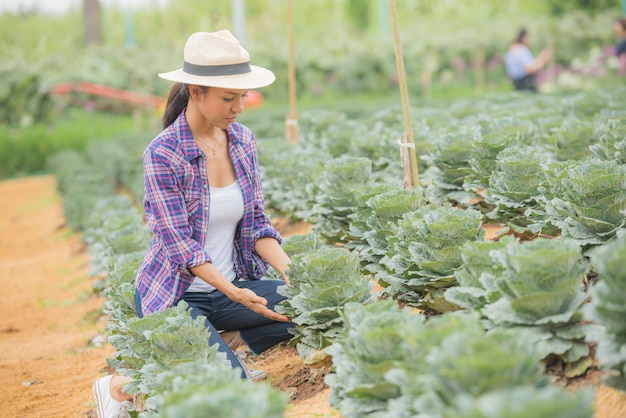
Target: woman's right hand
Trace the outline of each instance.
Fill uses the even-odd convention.
[[[270,319],[281,322],[290,322],[289,318],[272,310],[267,307],[268,303],[266,299],[255,294],[255,292],[249,289],[242,289],[240,287],[232,299],[236,302],[240,303],[247,307],[253,311]]]

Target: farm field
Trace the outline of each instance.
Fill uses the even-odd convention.
[[[5,196],[0,208],[0,275],[3,279],[0,290],[0,344],[3,354],[0,364],[0,383],[4,391],[0,417],[95,417],[91,385],[94,379],[110,371],[105,360],[114,353],[110,344],[95,345],[102,336],[106,317],[96,317],[105,299],[94,294],[88,271],[89,256],[78,235],[70,233],[65,223],[61,201],[57,193],[55,178],[49,175],[0,181],[0,195]],[[307,417],[341,417],[328,406],[329,389],[320,382],[313,384],[306,382],[310,375],[294,348],[281,346],[267,352],[255,361],[255,366],[269,372],[268,382],[293,395],[285,414],[286,418]],[[598,374],[592,371],[570,384],[595,387],[594,418],[614,418],[626,416],[626,396],[598,383]],[[280,222],[278,226],[285,235],[306,233],[306,225]]]

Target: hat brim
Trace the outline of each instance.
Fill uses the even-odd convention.
[[[197,85],[211,87],[241,89],[255,89],[267,86],[273,83],[276,77],[272,71],[262,67],[250,65],[251,72],[242,74],[219,76],[200,76],[191,74],[184,72],[182,68],[174,71],[157,74],[161,78],[170,81],[193,85]]]

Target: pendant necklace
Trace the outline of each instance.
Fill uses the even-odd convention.
[[[215,157],[216,155],[217,142],[214,147],[211,147],[211,146],[207,144],[209,147],[211,151],[213,156]]]

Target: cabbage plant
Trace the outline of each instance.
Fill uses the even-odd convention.
[[[344,337],[327,349],[333,357],[334,371],[325,378],[331,388],[330,403],[347,418],[367,416],[372,417],[479,417],[526,416],[552,418],[556,404],[568,416],[584,418],[590,416],[592,397],[589,391],[577,392],[581,396],[572,397],[561,387],[552,385],[549,378],[544,374],[540,362],[540,354],[532,344],[525,333],[513,329],[485,331],[477,314],[458,312],[429,317],[399,308],[387,299],[364,306],[349,303],[344,311],[345,325]],[[515,402],[510,402],[513,396],[521,397]],[[492,415],[499,410],[504,415]],[[489,409],[487,402],[495,406]]]
[[[330,243],[344,243],[350,240],[348,234],[351,215],[357,211],[358,206],[364,204],[368,197],[390,189],[392,185],[376,184],[372,179],[372,162],[368,158],[345,155],[326,162],[325,167],[325,176],[320,176],[316,185],[319,191],[315,197],[315,203],[312,209],[314,221],[313,230],[317,232]]]
[[[461,126],[457,131],[444,133],[435,139],[433,152],[422,157],[427,163],[429,167],[424,173],[425,192],[429,202],[440,204],[445,202],[452,201],[462,204],[469,204],[471,200],[477,196],[473,193],[466,191],[464,186],[467,179],[472,176],[472,168],[468,162],[472,156],[472,143],[480,137],[480,132],[477,126]]]
[[[421,188],[417,188],[412,190],[400,189],[384,192],[370,197],[363,206],[359,206],[358,211],[352,215],[349,230],[352,240],[346,244],[346,248],[356,250],[361,258],[364,270],[374,275],[377,279],[381,279],[380,273],[384,272],[384,266],[380,263],[382,259],[388,253],[389,239],[393,234],[393,227],[405,214],[416,210],[425,205],[426,201]]]
[[[588,337],[598,343],[596,354],[601,369],[605,371],[604,379],[607,384],[622,391],[626,391],[626,271],[624,267],[624,257],[626,253],[626,234],[613,241],[595,248],[589,252],[590,259],[594,269],[599,275],[599,280],[591,290],[591,303],[585,307],[585,317],[600,326]]]
[[[590,324],[583,324],[581,310],[588,298],[585,292],[583,283],[589,268],[582,255],[581,249],[575,241],[569,240],[538,238],[531,241],[518,241],[510,235],[497,242],[483,243],[468,243],[462,250],[463,258],[466,262],[463,268],[457,272],[458,287],[449,289],[445,295],[446,299],[466,309],[479,312],[487,329],[504,328],[527,329],[546,362],[557,361],[565,365],[563,373],[571,377],[583,373],[593,362],[587,343],[586,332],[593,328]]]
[[[585,249],[615,239],[618,230],[626,226],[626,217],[623,212],[626,208],[626,166],[614,160],[593,160],[591,161],[577,161],[553,164],[548,172],[547,192],[544,198],[545,216],[543,223],[538,223],[539,228],[547,223],[551,223],[561,229],[563,236],[574,239]]]
[[[509,228],[520,234],[529,234],[529,225],[533,224],[533,220],[527,213],[528,208],[537,208],[540,204],[541,189],[547,182],[543,158],[540,152],[529,146],[511,146],[500,153],[496,160],[496,168],[489,177],[489,184],[483,195],[484,201],[493,206],[493,210],[485,215],[489,218],[504,224]],[[539,232],[550,235],[557,235],[559,231],[547,222]]]
[[[140,418],[170,417],[175,418],[212,416],[217,417],[223,416],[247,418],[265,417],[272,418],[283,418],[287,403],[286,394],[265,384],[260,384],[241,378],[240,372],[232,368],[229,363],[200,360],[194,360],[178,364],[165,371],[154,370],[153,365],[146,365],[142,370],[144,377],[139,389],[148,396],[144,404],[144,410],[138,414]]]
[[[501,273],[505,268],[491,257],[491,251],[498,251],[505,247],[506,243],[514,238],[506,236],[497,241],[488,240],[482,241],[471,241],[464,244],[461,248],[462,267],[454,273],[458,285],[448,289],[444,295],[447,300],[463,308],[480,312],[483,307],[498,300],[502,295],[495,283],[494,277]]]
[[[594,135],[595,142],[589,146],[591,152],[600,159],[605,160],[613,160],[626,165],[626,119],[610,119],[607,121],[600,122],[595,126]]]
[[[581,324],[582,317],[581,310],[588,298],[582,285],[590,266],[583,260],[581,249],[575,241],[554,239],[537,238],[531,241],[522,242],[510,240],[503,249],[490,252],[491,257],[502,267],[502,271],[493,275],[485,274],[481,275],[481,282],[485,282],[485,289],[497,288],[501,295],[499,299],[482,307],[481,312],[488,321],[488,327],[514,327],[528,329],[539,348],[543,358],[554,356],[566,365],[565,374],[571,377],[582,373],[593,363],[585,337],[585,325]]]
[[[342,314],[345,304],[352,302],[366,304],[375,300],[376,294],[372,292],[374,284],[367,276],[362,274],[358,254],[336,246],[293,255],[287,274],[290,279],[290,286],[279,286],[278,292],[288,298],[276,306],[275,310],[288,316],[296,326],[290,331],[295,335],[290,344],[294,344],[306,364],[315,364],[327,358],[325,350],[328,346],[341,337],[344,324]]]
[[[392,227],[386,256],[381,261],[387,271],[379,282],[385,289],[385,293],[406,304],[431,312],[443,312],[459,308],[446,301],[443,296],[445,289],[457,284],[454,274],[462,265],[461,248],[467,241],[484,240],[485,231],[482,227],[482,213],[472,209],[459,209],[447,203],[441,206],[428,205],[406,214]]]

